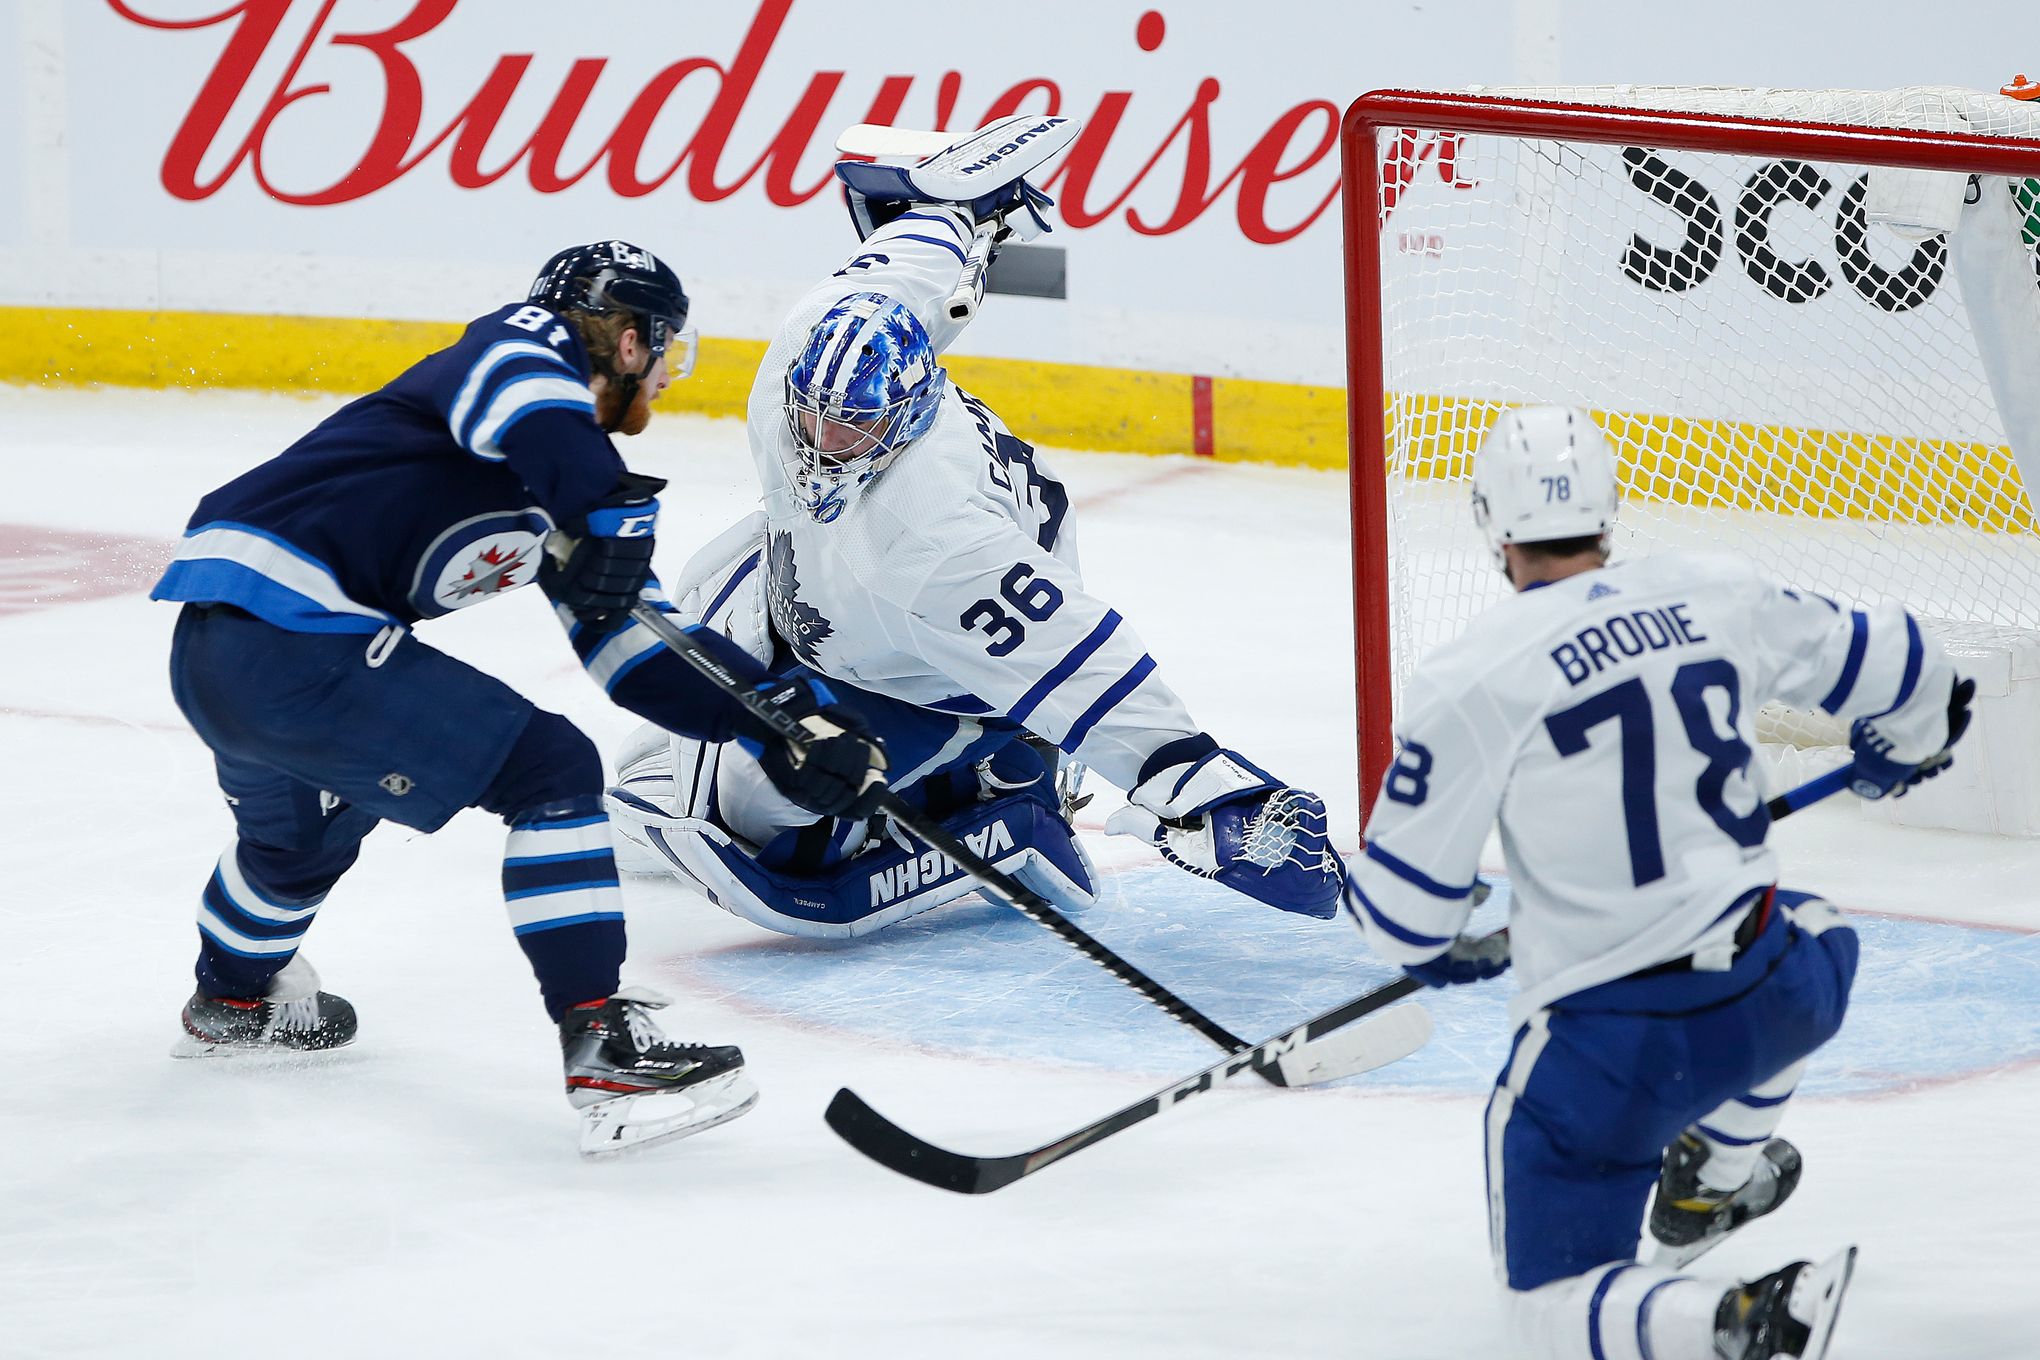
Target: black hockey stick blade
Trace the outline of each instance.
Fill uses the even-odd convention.
[[[987,1194],[1043,1169],[1118,1132],[1164,1112],[1249,1069],[1273,1080],[1279,1060],[1320,1036],[1394,1003],[1422,986],[1406,974],[1323,1013],[1259,1045],[1188,1076],[1147,1097],[1046,1144],[1014,1154],[979,1156],[955,1152],[925,1141],[886,1118],[848,1088],[839,1089],[824,1115],[829,1127],[860,1153],[890,1170],[933,1187],[964,1194]]]

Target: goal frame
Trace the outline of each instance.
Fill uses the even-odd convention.
[[[1363,94],[1346,109],[1341,128],[1342,186],[1346,311],[1349,474],[1359,796],[1363,826],[1393,754],[1392,673],[1381,249],[1385,223],[1378,209],[1382,184],[1377,132],[1406,129],[1762,156],[2024,178],[2040,177],[2040,140],[1971,133],[1900,130],[1694,112],[1673,112],[1469,94],[1390,89]]]

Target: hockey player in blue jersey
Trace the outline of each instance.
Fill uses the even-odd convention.
[[[200,897],[197,990],[183,1011],[184,1054],[339,1047],[356,1036],[353,1006],[321,987],[298,949],[320,906],[379,819],[433,832],[464,807],[483,807],[509,824],[501,882],[512,926],[560,1033],[570,1102],[582,1110],[582,1149],[594,1155],[697,1131],[742,1113],[756,1097],[737,1048],[671,1042],[650,1017],[660,998],[619,984],[626,932],[596,749],[571,723],[414,637],[412,625],[537,581],[549,596],[585,668],[616,702],[675,732],[753,742],[776,789],[819,814],[855,812],[875,794],[884,758],[862,723],[816,682],[777,679],[720,637],[702,639],[817,738],[797,754],[628,617],[641,600],[666,608],[650,573],[661,480],[628,472],[608,436],[644,429],[652,399],[693,365],[687,298],[674,272],[646,251],[616,240],[561,251],[541,271],[527,298],[472,321],[459,341],[329,417],[286,451],[203,497],[154,598],[183,602],[169,666],[176,701],[213,753],[237,832]]]
[[[956,141],[930,133],[935,145],[913,165],[840,164],[860,244],[845,264],[808,291],[777,330],[748,401],[751,442],[763,510],[702,553],[674,586],[680,608],[757,657],[823,677],[886,738],[897,790],[1037,891],[1066,908],[1091,902],[1094,875],[1068,820],[1077,765],[1103,776],[1131,797],[1108,825],[1154,844],[1169,861],[1280,909],[1327,919],[1337,912],[1338,888],[1321,801],[1223,746],[1194,720],[1127,619],[1085,587],[1069,495],[1045,459],[982,401],[953,384],[940,362],[978,299],[982,252],[1008,234],[1044,231],[1047,200],[1023,176],[1077,132],[1069,119],[1019,114]],[[646,850],[639,862],[683,876],[733,913],[784,933],[830,937],[864,934],[972,891],[944,858],[859,819],[818,819],[774,793],[742,749],[649,732],[619,756],[618,829]]]
[[[1775,584],[1739,557],[1679,552],[1608,565],[1617,498],[1615,455],[1585,411],[1544,407],[1504,412],[1476,452],[1475,511],[1516,594],[1420,663],[1396,723],[1400,754],[1385,778],[1348,883],[1348,903],[1376,950],[1432,985],[1477,981],[1515,965],[1514,1044],[1486,1111],[1491,1240],[1522,1354],[1557,1360],[1818,1360],[1830,1338],[1855,1248],[1743,1283],[1688,1277],[1679,1268],[1791,1194],[1801,1172],[1800,1153],[1775,1133],[1809,1055],[1839,1030],[1856,968],[1857,936],[1834,907],[1806,892],[1780,889],[1764,803],[1750,781],[1753,712],[1773,698],[1851,723],[1853,788],[1868,797],[1903,792],[1963,735],[1974,684],[1958,678],[1932,637],[1897,604],[1852,610]],[[1498,821],[1512,895],[1510,934],[1475,940],[1459,935],[1482,889],[1475,875],[1488,829]],[[1647,1198],[1653,1261],[1634,1260]]]

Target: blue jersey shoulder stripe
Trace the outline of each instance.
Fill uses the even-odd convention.
[[[1061,744],[1063,750],[1074,754],[1099,721],[1137,688],[1157,666],[1151,655],[1144,654],[1125,675],[1104,693],[1072,726]]]
[[[960,263],[967,257],[965,251],[953,241],[941,239],[915,233],[903,233],[887,238],[890,241],[915,241],[940,246],[956,256]]]
[[[1369,843],[1365,851],[1366,858],[1380,865],[1393,875],[1432,896],[1451,901],[1463,900],[1473,892],[1474,883],[1463,886],[1451,886],[1434,879],[1419,869],[1384,850],[1376,843]]]
[[[908,211],[892,219],[893,223],[908,221],[922,221],[941,225],[956,233],[960,241],[966,234],[961,225],[954,217],[944,214],[925,213]]]
[[[1351,884],[1352,890],[1370,919],[1385,932],[1400,942],[1416,947],[1444,948],[1452,944],[1452,938],[1427,935],[1405,927],[1386,916],[1357,884]]]
[[[750,554],[730,577],[701,615],[701,622],[705,625],[729,598],[743,581],[748,578],[758,566],[762,556],[762,549]]]
[[[1124,620],[1115,610],[1108,610],[1099,624],[1031,687],[1006,715],[1012,720],[1023,723],[1049,694],[1076,673],[1083,665],[1113,634]]]
[[[1867,615],[1862,610],[1851,610],[1851,635],[1848,649],[1842,669],[1830,693],[1819,701],[1819,707],[1832,715],[1838,711],[1853,690],[1867,649],[1868,629]]]

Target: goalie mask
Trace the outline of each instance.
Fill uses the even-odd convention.
[[[933,425],[948,383],[925,329],[910,309],[881,293],[853,294],[833,306],[814,327],[785,377],[785,416],[798,462],[799,494],[813,519],[829,523],[843,512],[849,494],[875,480],[904,448]]]
[[[1543,406],[1507,410],[1498,416],[1475,453],[1472,496],[1474,516],[1500,565],[1504,545],[1604,536],[1613,528],[1619,502],[1615,454],[1591,415],[1578,408]]]

